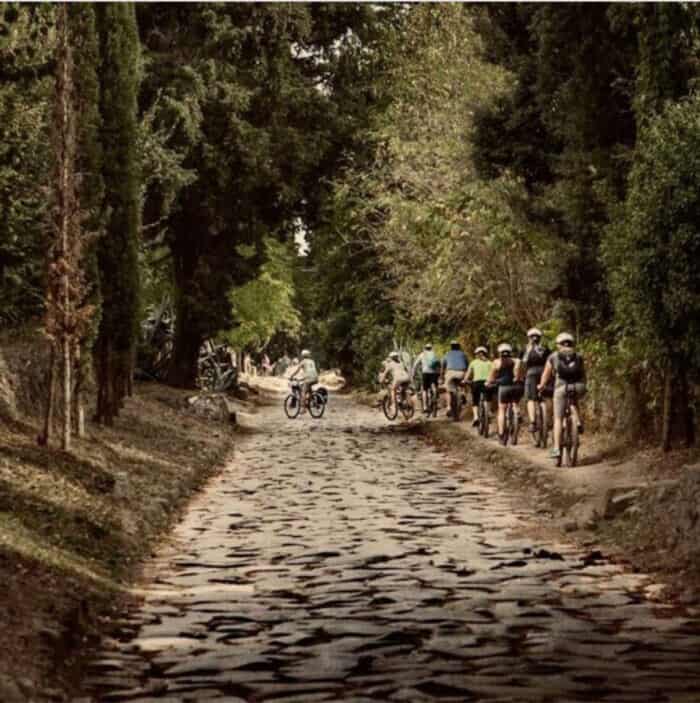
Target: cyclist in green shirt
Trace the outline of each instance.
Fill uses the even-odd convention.
[[[487,400],[490,400],[490,394],[488,390],[485,386],[491,370],[491,362],[488,358],[488,351],[486,347],[480,346],[475,349],[475,357],[471,362],[468,369],[466,378],[467,382],[471,382],[472,407],[473,411],[473,426],[477,426],[479,422],[478,417],[478,408],[482,394],[486,394]]]

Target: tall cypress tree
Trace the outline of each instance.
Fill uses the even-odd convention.
[[[103,155],[102,173],[105,191],[105,220],[104,235],[99,239],[98,254],[102,300],[102,312],[96,348],[96,361],[98,385],[96,421],[111,424],[129,390],[138,323],[138,234],[140,225],[139,170],[137,150],[137,100],[140,81],[140,46],[133,3],[109,3],[95,6],[101,58],[100,84],[101,139]]]
[[[77,126],[77,154],[76,169],[78,193],[82,212],[83,245],[82,262],[85,285],[85,303],[91,308],[92,316],[84,337],[75,351],[75,387],[73,395],[76,424],[79,437],[84,434],[83,392],[86,378],[90,375],[90,350],[94,347],[99,326],[99,313],[101,305],[97,251],[98,238],[102,232],[104,215],[104,182],[102,174],[102,146],[100,140],[100,133],[102,122],[99,110],[100,88],[97,74],[100,57],[94,6],[87,3],[76,3],[69,6],[69,14],[71,21],[71,41],[73,48],[75,72],[75,99],[77,112],[80,116]]]

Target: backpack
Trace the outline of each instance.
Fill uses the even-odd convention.
[[[558,377],[568,383],[572,383],[581,382],[583,375],[583,359],[579,354],[575,353],[566,356],[558,353],[557,358],[556,372]]]
[[[423,368],[423,373],[428,373],[433,372],[439,369],[440,365],[440,361],[436,355],[433,351],[428,351],[424,353],[422,364]]]
[[[543,367],[545,364],[549,355],[549,350],[544,347],[538,346],[531,350],[530,350],[527,356],[527,367],[530,368]]]

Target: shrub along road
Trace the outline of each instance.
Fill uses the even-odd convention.
[[[103,701],[193,700],[264,701],[468,701],[696,701],[700,682],[697,661],[700,633],[699,614],[645,601],[642,589],[645,579],[570,545],[530,538],[531,516],[516,493],[511,492],[479,461],[458,462],[411,432],[409,426],[389,426],[380,414],[333,394],[324,420],[285,420],[280,404],[252,417],[253,431],[239,442],[234,459],[193,504],[168,545],[151,564],[142,608],[126,614],[120,627],[92,663],[87,683],[91,699]]]

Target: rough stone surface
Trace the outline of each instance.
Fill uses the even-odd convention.
[[[145,601],[139,611],[125,614],[123,629],[98,652],[90,672],[90,693],[95,701],[177,701],[222,700],[269,701],[507,701],[525,703],[592,701],[631,703],[697,701],[699,682],[700,620],[646,600],[643,579],[607,562],[599,551],[584,552],[564,543],[533,542],[525,528],[532,514],[478,462],[457,462],[399,425],[388,425],[382,415],[333,396],[322,421],[284,419],[281,407],[260,413],[260,428],[241,439],[234,460],[193,505],[174,535],[174,542],[153,561]]]
[[[18,414],[16,397],[10,371],[6,363],[0,349],[0,416],[11,420],[15,420]]]

